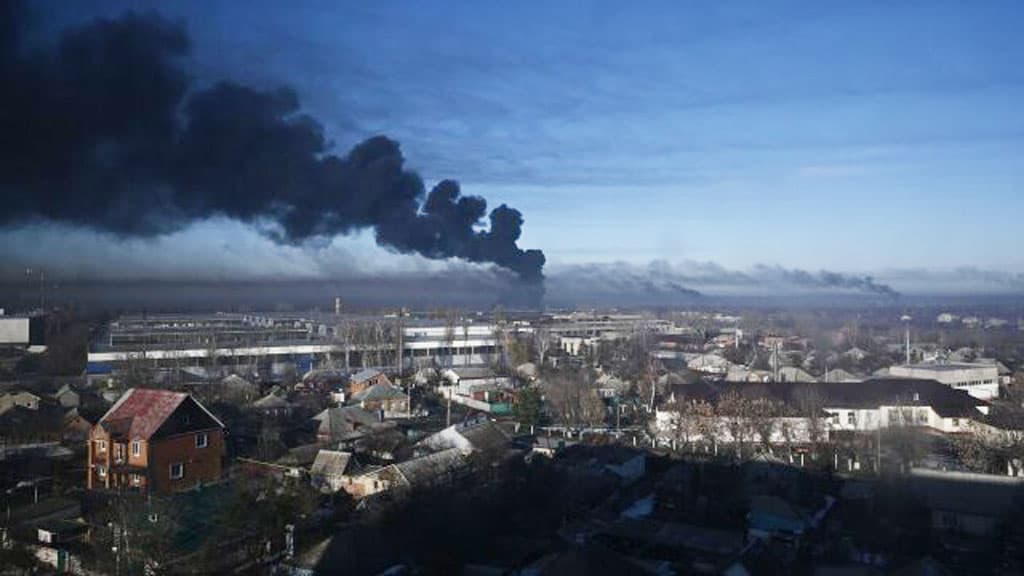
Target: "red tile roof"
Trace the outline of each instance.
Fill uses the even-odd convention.
[[[101,419],[100,423],[113,434],[124,435],[129,438],[149,439],[188,396],[184,393],[153,389],[131,388],[122,396]]]

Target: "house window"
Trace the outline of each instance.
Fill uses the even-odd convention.
[[[196,448],[203,448],[207,447],[208,443],[208,435],[205,433],[200,433],[196,435]]]
[[[852,411],[849,411],[847,417],[847,421],[849,425],[856,425],[856,413]]]
[[[183,463],[172,463],[169,468],[169,476],[171,480],[177,479],[181,479],[184,474],[184,467]]]
[[[132,487],[133,486],[137,486],[141,485],[141,475],[137,474],[132,474],[130,479]]]
[[[106,475],[106,469],[104,465],[100,464],[99,463],[96,467],[97,473],[99,477],[105,477]]]
[[[953,418],[952,421],[952,426],[954,427],[958,427],[960,426],[960,422],[959,418]]]
[[[137,440],[133,440],[131,444],[131,453],[133,457],[139,457],[141,454],[141,441]]]
[[[97,452],[98,452],[102,453],[106,451],[106,441],[104,440],[97,440],[96,443]]]

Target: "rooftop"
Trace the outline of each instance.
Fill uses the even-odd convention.
[[[692,385],[677,386],[672,390],[676,395],[713,401],[730,391],[762,397],[769,397],[795,407],[800,405],[798,400],[801,389],[811,387],[820,394],[822,408],[876,408],[882,406],[930,406],[942,417],[978,416],[978,407],[988,405],[983,401],[972,397],[964,391],[954,389],[931,379],[893,378],[874,378],[860,382],[839,382],[817,383],[781,382],[755,383],[737,382],[703,382]]]
[[[341,476],[346,472],[352,457],[352,453],[325,449],[318,452],[310,470],[310,474],[314,476]]]
[[[893,368],[900,368],[918,370],[926,370],[938,372],[956,371],[961,370],[972,369],[995,368],[996,364],[982,363],[954,362],[943,363],[918,363],[914,364],[893,366]]]
[[[351,376],[350,381],[353,382],[359,382],[367,380],[375,377],[383,373],[379,370],[375,369],[363,369],[356,373]]]
[[[407,397],[405,393],[399,388],[389,383],[378,383],[354,395],[353,399],[358,402],[362,402],[368,400],[381,400],[403,398]]]
[[[125,392],[100,420],[100,424],[113,434],[134,438],[147,439],[153,436],[182,403],[191,398],[188,394],[157,389],[131,388]],[[222,423],[192,398],[193,402],[214,421],[223,428]]]
[[[125,392],[121,397],[100,420],[101,424],[113,433],[122,434],[132,438],[149,439],[188,396],[184,393],[153,389],[132,388]]]

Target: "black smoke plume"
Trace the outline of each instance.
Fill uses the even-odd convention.
[[[775,293],[782,294],[805,291],[846,292],[883,296],[892,299],[899,298],[899,293],[889,285],[878,282],[869,276],[858,276],[824,270],[816,272],[778,266],[756,265],[748,270],[728,269],[714,262],[698,262],[688,261],[674,264],[659,259],[646,264],[614,263],[569,265],[553,271],[546,286],[560,301],[603,302],[619,301],[637,303],[690,303],[703,295]]]
[[[850,290],[893,298],[897,298],[901,295],[888,285],[877,282],[870,276],[858,276],[823,270],[816,273],[798,269],[788,269],[776,266],[769,266],[761,265],[756,267],[757,274],[768,278],[776,278],[786,283],[805,288]]]
[[[31,51],[23,42],[25,8],[21,3],[0,0],[0,68],[4,89],[0,94],[0,187],[5,205],[0,212],[0,227],[37,217],[128,236],[155,236],[184,228],[194,221],[223,215],[258,226],[278,242],[297,244],[372,227],[379,245],[435,259],[454,257],[478,263],[492,263],[514,272],[522,280],[538,283],[543,279],[544,254],[538,250],[523,250],[517,245],[523,222],[520,212],[502,204],[488,213],[484,198],[463,195],[456,181],[444,180],[428,192],[418,174],[406,168],[398,143],[381,135],[367,139],[343,156],[333,154],[321,124],[303,112],[292,89],[260,90],[227,81],[203,88],[194,87],[184,64],[191,45],[183,26],[154,15],[129,14],[63,32],[54,49]]]

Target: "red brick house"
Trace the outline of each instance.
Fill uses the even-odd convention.
[[[351,376],[346,391],[350,397],[357,395],[376,385],[386,385],[390,386],[392,383],[385,373],[379,370],[373,369],[364,369]]]
[[[189,489],[201,484],[219,480],[222,475],[222,461],[225,451],[225,426],[189,394],[162,390],[135,388],[127,390],[90,431],[88,445],[87,485],[89,489],[132,489],[165,493]]]

